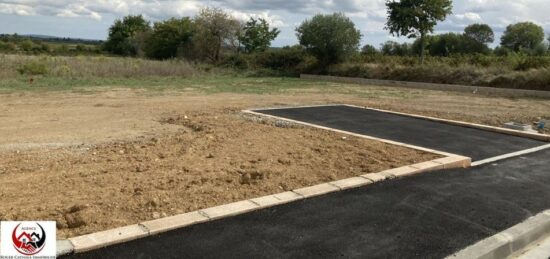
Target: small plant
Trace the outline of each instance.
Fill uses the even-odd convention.
[[[41,63],[35,62],[31,62],[22,65],[16,70],[22,75],[46,75],[48,72],[46,65]]]

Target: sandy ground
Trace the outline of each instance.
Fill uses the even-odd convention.
[[[139,90],[115,89],[86,95],[69,92],[8,94],[0,96],[0,220],[55,219],[59,226],[59,238],[78,235],[264,195],[432,159],[437,156],[367,140],[344,136],[340,134],[263,120],[241,114],[239,110],[252,107],[336,103],[363,105],[495,125],[511,120],[528,122],[550,113],[550,102],[543,100],[488,98],[464,94],[451,94],[433,91],[411,90],[395,93],[396,89],[372,88],[367,95],[348,95],[325,93],[258,95],[170,93],[151,95]]]

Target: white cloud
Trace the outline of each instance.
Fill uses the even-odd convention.
[[[0,13],[17,15],[24,16],[34,15],[35,14],[34,9],[28,6],[19,4],[8,3],[4,3],[0,2]]]
[[[480,22],[483,20],[479,14],[470,12],[467,12],[463,14],[458,14],[454,15],[456,19],[463,21],[472,22]]]

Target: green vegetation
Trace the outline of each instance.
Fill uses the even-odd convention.
[[[4,34],[0,34],[0,53],[22,54],[35,55],[43,54],[54,55],[96,55],[101,53],[101,42],[97,41],[90,41],[77,39],[59,38],[46,38],[45,36],[41,38],[33,36],[21,36],[16,34],[12,35]]]
[[[544,32],[543,28],[533,23],[529,22],[522,22],[524,23],[519,23],[508,26],[501,39],[501,45],[505,47],[514,51],[519,51],[523,49],[529,50],[533,50],[543,42],[544,38]]]
[[[331,15],[316,15],[310,20],[306,20],[296,29],[298,38],[301,45],[305,47],[309,53],[316,57],[322,67],[328,65],[342,62],[358,51],[361,35],[360,31],[356,28],[353,22],[343,14],[339,13],[335,13]]]
[[[260,52],[265,51],[270,47],[272,41],[279,35],[280,31],[276,28],[270,29],[268,22],[265,19],[261,18],[257,20],[251,17],[250,19],[244,26],[243,30],[242,35],[239,36],[239,40],[244,47],[244,50],[248,53]]]
[[[144,50],[147,57],[155,59],[169,59],[177,56],[181,56],[185,49],[191,47],[191,38],[194,32],[192,21],[188,17],[180,19],[172,18],[168,20],[155,23],[151,33],[145,37],[145,45]]]
[[[135,56],[138,52],[140,50],[137,39],[139,35],[150,30],[150,23],[144,19],[142,15],[133,16],[129,15],[120,20],[116,20],[114,24],[109,29],[109,35],[107,40],[104,45],[104,49],[108,52],[119,55],[128,56]]]
[[[433,32],[434,28],[438,21],[443,21],[446,17],[448,15],[452,13],[452,0],[402,0],[398,1],[394,0],[387,0],[386,5],[388,9],[388,20],[385,27],[393,34],[397,36],[406,36],[409,38],[418,38],[420,41],[420,54],[421,64],[424,61],[425,39],[428,34]]]

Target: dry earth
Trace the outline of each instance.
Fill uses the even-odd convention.
[[[244,108],[289,105],[344,103],[363,105],[495,125],[511,120],[527,122],[550,113],[549,101],[481,97],[464,94],[451,94],[433,91],[399,90],[373,87],[366,95],[347,95],[315,92],[306,94],[254,95],[221,94],[205,95],[194,93],[167,93],[152,96],[139,90],[113,89],[86,95],[66,92],[9,94],[0,95],[0,220],[55,219],[59,226],[59,238],[83,234],[263,195],[433,159],[434,155],[372,141],[315,129],[300,127],[243,115],[239,111]]]

